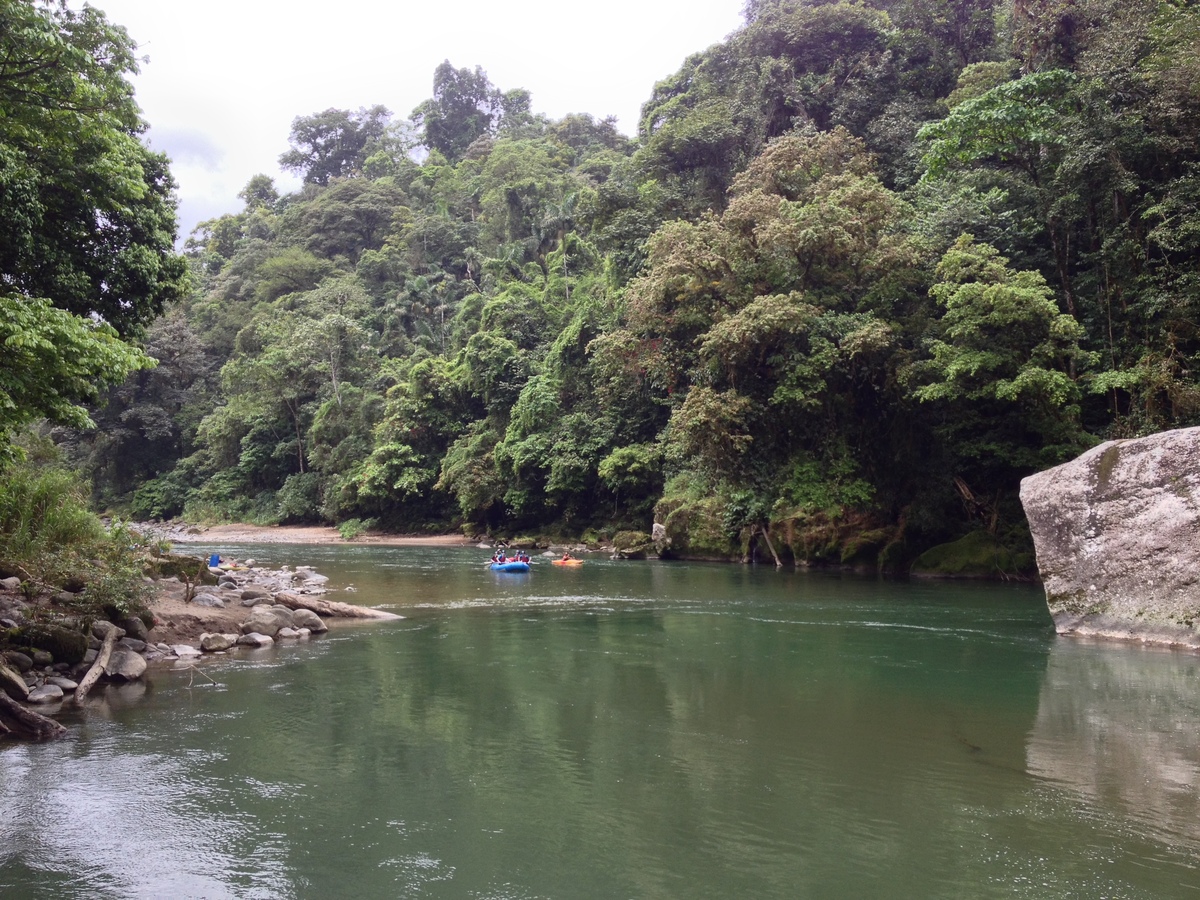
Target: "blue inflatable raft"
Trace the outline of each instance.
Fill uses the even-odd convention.
[[[489,567],[492,571],[509,572],[530,572],[530,564],[522,561],[508,561],[503,563],[495,562],[491,563]]]

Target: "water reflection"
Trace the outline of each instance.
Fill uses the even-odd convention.
[[[1029,772],[1070,787],[1098,806],[1117,807],[1126,815],[1164,839],[1200,842],[1200,746],[1196,729],[1200,719],[1200,658],[1192,653],[1070,640],[1056,641],[1048,659],[1035,725],[1025,748]]]
[[[0,895],[9,896],[312,896],[754,898],[898,896],[1172,896],[1192,878],[1200,838],[1176,824],[1196,813],[1194,802],[1159,811],[1195,783],[1196,757],[1179,735],[1200,731],[1200,710],[1186,701],[1197,660],[1102,647],[1056,641],[1039,592],[993,586],[902,584],[727,566],[589,563],[581,569],[500,581],[477,564],[478,553],[315,547],[277,562],[312,562],[338,585],[357,584],[356,602],[393,606],[406,620],[336,629],[315,641],[203,661],[214,686],[186,671],[156,670],[148,689],[100,691],[71,722],[69,741],[9,752],[0,761]],[[1137,787],[1135,765],[1156,770],[1154,790]],[[84,793],[87,824],[66,800]]]
[[[5,897],[95,897],[152,898],[189,896],[211,898],[295,896],[279,845],[266,840],[258,823],[243,816],[221,814],[237,805],[230,785],[198,778],[194,758],[135,752],[118,729],[91,724],[96,740],[12,748],[5,752],[0,777],[0,792],[6,812],[0,823],[0,887]]]

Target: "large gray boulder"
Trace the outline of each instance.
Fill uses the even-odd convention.
[[[303,628],[308,628],[311,633],[318,634],[328,631],[328,627],[318,614],[307,609],[296,609],[293,614],[293,627],[298,629]]]
[[[238,635],[233,634],[215,633],[205,633],[200,636],[200,650],[207,652],[215,652],[228,650],[234,646],[237,640]]]
[[[281,606],[259,606],[253,607],[251,612],[241,626],[242,634],[258,633],[273,637],[281,628],[294,626],[294,615],[291,609]]]
[[[110,679],[124,681],[135,681],[142,678],[147,668],[147,664],[144,658],[138,653],[127,650],[115,650],[111,655],[105,670]]]
[[[1050,611],[1059,633],[1086,634],[1200,648],[1200,473],[1200,427],[1169,431],[1139,439],[1106,442],[1072,461],[1022,480],[1020,496],[1030,525]]]

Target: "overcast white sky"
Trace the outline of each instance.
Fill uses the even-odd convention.
[[[382,103],[401,119],[432,94],[433,69],[447,58],[456,68],[481,66],[499,89],[525,88],[531,91],[534,111],[555,118],[574,112],[617,116],[622,132],[633,134],[642,102],[648,99],[655,82],[675,72],[687,56],[722,40],[739,26],[743,0],[604,0],[581,3],[545,0],[368,0],[316,3],[276,0],[88,0],[129,31],[148,61],[135,81],[137,99],[150,126],[150,145],[169,154],[179,187],[181,238],[199,221],[242,208],[235,194],[258,172],[273,176],[281,191],[293,190],[296,180],[280,171],[276,160],[286,149],[292,119],[332,107],[350,109]]]

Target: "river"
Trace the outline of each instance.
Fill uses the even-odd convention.
[[[485,571],[480,550],[286,545],[206,547],[269,564],[311,564],[332,580],[333,598],[386,608],[407,617],[396,622],[340,626],[310,641],[207,659],[197,669],[153,669],[148,683],[102,689],[84,711],[62,715],[67,740],[0,749],[0,895],[5,898],[184,897],[227,898],[529,898],[1200,897],[1200,656],[1152,649],[1057,639],[1039,590],[1028,586],[910,582],[703,563],[589,561],[573,570],[538,562],[528,576]]]

